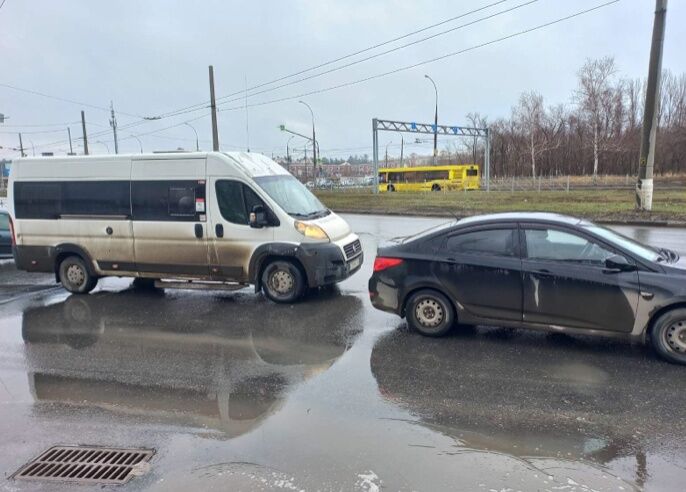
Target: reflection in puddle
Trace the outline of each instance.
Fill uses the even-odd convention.
[[[351,321],[359,312],[361,303],[358,298],[333,294],[321,299],[311,299],[306,309],[266,304],[257,320],[254,315],[255,305],[248,310],[239,301],[202,295],[167,296],[160,294],[124,291],[119,293],[105,292],[87,296],[72,296],[56,304],[26,310],[23,315],[22,334],[31,390],[35,400],[106,409],[121,415],[151,418],[158,422],[207,427],[221,432],[220,437],[234,437],[252,430],[281,407],[292,387],[325,371],[347,350],[355,333]],[[333,318],[322,306],[323,302],[337,314]]]
[[[426,339],[401,329],[382,337],[373,349],[371,363],[372,372],[385,399],[409,410],[423,425],[456,439],[458,455],[468,449],[517,457],[536,469],[547,470],[549,462],[590,462],[612,471],[619,467],[630,472],[621,474],[642,488],[652,477],[684,471],[670,465],[665,457],[684,452],[678,436],[684,436],[683,418],[674,426],[674,408],[683,408],[683,391],[686,387],[682,380],[679,390],[668,396],[661,384],[654,386],[662,376],[646,370],[640,359],[647,355],[634,353],[624,344],[604,343],[596,340],[560,343],[555,339],[539,334],[518,334],[513,341],[487,336],[490,329],[480,328],[440,340]],[[659,363],[653,365],[658,372],[673,373],[681,368],[672,365]]]

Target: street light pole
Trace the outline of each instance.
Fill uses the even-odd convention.
[[[140,153],[143,154],[143,148],[142,143],[138,136],[131,134],[131,137],[137,140],[139,144],[140,149]]]
[[[385,149],[385,166],[383,167],[388,167],[388,147],[391,143],[392,145],[392,141],[390,141],[386,144]]]
[[[96,143],[98,143],[106,147],[108,155],[110,152],[110,150],[108,145],[104,142],[100,140],[96,140]]]
[[[425,74],[425,78],[427,78],[433,84],[435,91],[435,108],[434,129],[433,127],[434,132],[434,136],[433,159],[433,165],[435,166],[437,163],[437,132],[438,126],[437,122],[438,108],[438,93],[436,84],[434,80],[430,76]]]
[[[196,140],[196,151],[199,151],[199,141],[198,134],[195,128],[188,123],[189,122],[184,122],[183,124],[191,128],[195,134]]]
[[[316,142],[315,123],[314,114],[312,109],[309,104],[301,100],[298,102],[304,105],[309,109],[312,119],[312,130],[313,152],[313,168],[316,175],[317,159],[317,147]]]

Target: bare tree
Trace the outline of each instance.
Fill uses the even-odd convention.
[[[545,111],[543,103],[543,97],[539,94],[532,91],[526,93],[522,93],[517,106],[513,110],[513,118],[527,137],[529,146],[529,152],[532,178],[537,176],[536,161],[537,154],[541,151],[539,149],[542,132],[543,121],[545,117]]]
[[[580,110],[588,119],[591,125],[593,134],[593,176],[595,181],[597,177],[599,166],[599,155],[606,137],[608,116],[608,99],[612,99],[612,78],[616,71],[614,57],[605,57],[597,60],[587,60],[578,73],[579,85],[576,94]]]
[[[487,128],[487,118],[481,115],[477,112],[473,113],[471,112],[466,115],[467,120],[468,120],[471,127],[476,128]],[[472,137],[470,144],[472,156],[471,163],[478,163],[477,155],[478,151],[478,145],[479,137],[474,136],[476,137]]]

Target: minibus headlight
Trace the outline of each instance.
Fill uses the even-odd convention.
[[[318,225],[305,223],[300,221],[295,221],[294,225],[296,230],[306,237],[314,239],[325,240],[329,240],[329,238],[325,231],[320,227]]]

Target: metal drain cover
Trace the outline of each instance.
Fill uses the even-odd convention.
[[[123,484],[129,481],[132,477],[145,473],[150,467],[149,462],[155,451],[150,449],[127,449],[107,448],[91,446],[54,446],[21,468],[9,478],[20,480],[60,481],[87,484]]]

